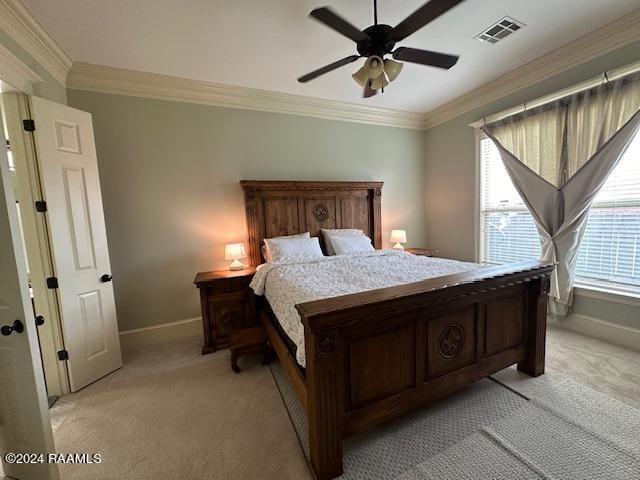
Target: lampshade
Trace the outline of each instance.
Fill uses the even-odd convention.
[[[369,78],[373,79],[378,77],[382,73],[384,68],[384,64],[382,58],[378,56],[373,55],[368,57],[366,61],[364,66],[367,71]]]
[[[406,231],[404,230],[392,230],[391,233],[390,238],[390,242],[395,243],[405,243],[407,242]]]
[[[225,260],[235,260],[247,257],[246,251],[243,243],[234,243],[225,245]]]
[[[360,86],[364,88],[367,83],[369,79],[368,72],[364,65],[357,72],[352,75],[352,77]]]
[[[370,87],[371,89],[375,90],[379,90],[384,87],[386,87],[389,83],[389,82],[386,78],[384,73],[381,73],[381,74],[371,80]]]
[[[391,59],[385,59],[384,62],[384,70],[390,82],[394,81],[400,73],[403,67],[403,63],[395,61]]]

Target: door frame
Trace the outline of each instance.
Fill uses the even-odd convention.
[[[28,100],[28,95],[35,93],[43,79],[31,68],[6,48],[0,45],[0,78],[17,90],[15,102],[7,102],[7,106],[11,113],[5,112],[7,127],[8,131],[14,137],[12,147],[15,153],[18,195],[21,205],[30,206],[35,214],[26,215],[21,208],[21,216],[25,233],[26,253],[29,263],[36,311],[45,317],[45,324],[38,328],[44,374],[48,394],[59,395],[70,393],[70,387],[66,363],[58,360],[56,353],[64,347],[57,295],[55,291],[46,288],[45,280],[53,270],[46,224],[46,215],[35,213],[34,202],[42,198],[33,135],[22,130],[22,119],[31,118]],[[19,163],[28,176],[18,174]],[[11,131],[17,125],[19,132]]]
[[[64,395],[70,393],[70,385],[66,362],[58,360],[57,352],[64,349],[64,339],[62,330],[59,302],[56,290],[48,289],[46,283],[47,278],[55,275],[50,247],[49,231],[45,214],[37,212],[34,206],[36,201],[43,199],[43,195],[33,133],[25,131],[22,127],[22,120],[31,118],[28,96],[23,93],[3,93],[2,99],[6,125],[10,137],[16,171],[17,197],[21,206],[20,212],[24,233],[30,280],[33,291],[33,298],[36,314],[45,317],[45,323],[37,329],[48,395]]]

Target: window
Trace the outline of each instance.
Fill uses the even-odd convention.
[[[638,134],[598,194],[590,211],[577,262],[576,282],[585,285],[593,285],[622,290],[640,292],[640,134]],[[491,140],[484,136],[480,140],[480,260],[485,263],[498,264],[540,257],[539,237],[533,220],[513,185],[503,165],[497,149]]]
[[[532,217],[513,185],[505,169],[497,149],[491,140],[484,135],[480,141],[480,261],[492,264],[499,264],[529,259],[539,259],[541,250],[539,236]]]
[[[579,283],[611,287],[619,289],[640,291],[640,134],[636,134],[635,138],[597,196],[590,211],[585,234],[581,243],[577,264],[576,278]]]

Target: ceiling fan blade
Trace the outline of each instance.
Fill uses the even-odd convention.
[[[446,69],[453,67],[457,62],[459,58],[458,56],[451,55],[430,51],[406,47],[399,47],[392,54],[394,59],[436,67]]]
[[[317,8],[311,11],[309,15],[329,27],[356,42],[362,41],[368,39],[369,36],[351,24],[327,7],[320,7],[322,8]]]
[[[377,91],[370,88],[370,82],[367,82],[367,83],[364,88],[363,93],[363,98],[369,98],[377,94]]]
[[[298,78],[298,82],[303,83],[307,82],[315,78],[331,71],[345,65],[353,62],[359,59],[361,57],[358,55],[352,55],[327,65],[309,73]]]
[[[418,9],[404,20],[394,27],[392,37],[395,42],[399,42],[449,10],[464,0],[431,0]]]

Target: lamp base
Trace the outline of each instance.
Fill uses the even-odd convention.
[[[402,244],[398,243],[396,243],[393,247],[393,249],[400,250],[404,250],[404,248]]]
[[[230,270],[235,271],[244,269],[245,267],[245,265],[240,262],[240,261],[236,259],[230,264],[229,269]]]

